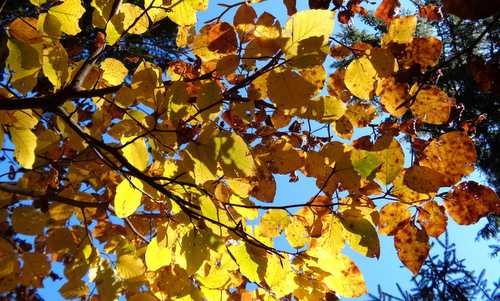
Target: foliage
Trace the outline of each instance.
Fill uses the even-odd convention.
[[[461,54],[441,61],[442,41],[432,36],[416,37],[417,19],[416,15],[394,16],[397,1],[382,1],[376,15],[387,23],[387,31],[374,43],[338,43],[332,36],[335,20],[347,24],[354,16],[368,14],[360,1],[310,1],[310,10],[297,11],[294,1],[284,1],[289,17],[283,27],[269,11],[257,16],[258,1],[223,4],[222,13],[196,31],[197,13],[208,8],[207,0],[113,2],[96,0],[86,7],[78,0],[51,2],[32,0],[33,14],[16,16],[8,23],[4,80],[0,89],[0,119],[5,158],[9,167],[0,186],[0,259],[0,290],[6,294],[32,294],[49,277],[59,277],[52,272],[55,262],[63,263],[65,283],[58,292],[67,299],[89,297],[111,301],[121,294],[131,300],[273,299],[336,300],[336,296],[355,297],[367,293],[363,277],[353,261],[341,252],[345,245],[366,256],[379,258],[380,252],[378,233],[393,236],[400,260],[414,274],[418,273],[430,251],[429,237],[439,237],[446,229],[448,215],[460,224],[472,224],[491,213],[500,213],[500,201],[493,189],[461,178],[472,173],[477,159],[475,144],[467,129],[446,131],[433,139],[419,134],[426,125],[447,125],[455,119],[456,100],[436,84],[437,72],[476,48],[497,23],[496,16]],[[129,60],[122,40],[157,43],[162,39],[141,39],[167,18],[178,24],[176,47],[189,49],[166,67],[154,59]],[[292,182],[299,181],[298,172],[315,179],[319,190],[310,200],[297,204],[275,205],[276,174],[289,175]],[[80,55],[73,57],[65,40],[84,31],[93,32]],[[477,19],[497,12],[471,9],[465,16],[448,1],[444,6],[459,17]],[[324,64],[328,56],[341,60],[350,55],[351,61],[328,76]],[[372,128],[373,134],[351,139],[362,128]],[[285,238],[290,247],[278,247],[277,237]],[[236,11],[231,24],[225,17],[230,10]]]

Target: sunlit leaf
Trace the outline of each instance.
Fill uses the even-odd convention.
[[[135,178],[129,179],[123,179],[121,183],[116,187],[116,191],[114,201],[115,212],[117,216],[122,218],[127,217],[135,212],[141,203],[143,183],[139,179]]]
[[[430,248],[429,239],[425,231],[417,228],[413,223],[408,222],[395,233],[394,242],[399,257],[403,264],[416,276],[428,255]]]

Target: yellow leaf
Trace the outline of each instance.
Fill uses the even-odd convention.
[[[294,248],[302,248],[309,240],[309,233],[306,228],[303,221],[295,216],[291,218],[291,222],[286,226],[285,230],[285,234],[288,241],[290,245]]]
[[[275,209],[269,209],[263,216],[261,220],[260,227],[259,229],[261,234],[266,237],[271,238],[278,236],[286,227],[290,223],[290,219],[288,214],[285,210]]]
[[[382,37],[382,45],[386,46],[390,43],[404,44],[412,42],[414,34],[416,30],[417,18],[416,16],[403,16],[392,19],[392,20],[389,26],[388,32]]]
[[[110,45],[114,44],[119,40],[122,35],[126,33],[133,34],[141,34],[147,31],[149,27],[149,20],[147,14],[142,14],[144,10],[140,7],[131,3],[123,3],[120,7],[119,12],[112,17],[107,24],[106,29],[106,43]]]
[[[451,109],[454,103],[454,101],[443,91],[436,86],[432,86],[419,89],[418,85],[414,85],[410,91],[410,96],[414,96],[416,94],[415,100],[410,108],[414,115],[425,123],[440,125],[447,123],[450,116]]]
[[[27,44],[10,39],[8,39],[7,44],[9,52],[6,62],[8,69],[13,72],[12,79],[12,85],[23,94],[32,90],[35,86],[37,82],[37,75],[41,68],[41,44]]]
[[[289,38],[284,47],[288,59],[298,55],[319,51],[322,46],[326,45],[333,30],[334,22],[334,12],[327,10],[312,9],[298,12],[289,18],[285,26],[284,36]]]
[[[353,60],[348,66],[346,70],[344,81],[346,86],[353,95],[361,99],[365,100],[369,100],[373,97],[377,79],[378,77],[376,70],[371,62],[368,57],[364,56],[363,57]]]
[[[45,13],[40,15],[39,24],[45,33],[52,37],[58,38],[62,32],[72,36],[78,34],[81,30],[79,26],[79,20],[85,12],[80,0],[64,0],[62,3],[52,6],[46,14]]]
[[[308,104],[315,91],[314,85],[307,81],[299,74],[289,69],[286,69],[280,72],[276,71],[271,71],[267,82],[267,86],[269,97],[285,114],[292,114],[298,112],[304,113],[307,109]]]
[[[196,15],[196,10],[193,6],[193,1],[192,0],[188,1],[172,1],[172,5],[168,7],[169,11],[167,11],[168,18],[178,25],[184,26],[187,25],[192,25],[196,24],[197,20]]]
[[[125,78],[128,74],[128,70],[121,61],[113,58],[106,58],[102,63],[101,61],[100,67],[103,71],[102,78],[108,82],[109,84],[114,86],[122,84]]]
[[[145,261],[148,271],[155,271],[161,268],[170,264],[171,263],[172,249],[168,246],[164,246],[158,241],[158,237],[154,237],[150,242],[147,247],[145,254]]]
[[[129,180],[125,178],[116,188],[116,192],[114,200],[114,205],[116,216],[123,218],[127,217],[135,212],[137,208],[141,205],[142,192],[143,184],[139,179],[133,177]]]
[[[281,298],[293,292],[298,286],[295,282],[294,279],[295,274],[291,267],[289,260],[285,257],[286,258],[281,258],[274,254],[267,257],[267,264],[266,271],[264,279],[271,289],[276,295],[277,298]]]
[[[366,285],[362,274],[358,267],[346,255],[338,254],[330,257],[320,262],[320,268],[331,274],[324,278],[323,281],[329,289],[333,290],[341,296],[348,298],[358,297],[368,292],[367,291]]]
[[[381,208],[379,218],[379,232],[386,235],[393,235],[400,228],[410,219],[411,215],[410,211],[408,210],[409,206],[407,204],[398,202],[393,202],[385,205]]]
[[[141,259],[136,256],[132,254],[126,254],[118,257],[116,267],[117,272],[122,278],[126,279],[130,279],[142,276],[146,271],[143,263]]]
[[[122,145],[127,145],[122,148],[123,156],[134,166],[139,170],[143,171],[147,168],[149,161],[149,154],[144,138],[131,137],[127,137],[123,136],[120,140],[121,140]]]
[[[306,113],[298,116],[310,119],[316,120],[320,122],[331,122],[339,119],[343,116],[346,111],[346,106],[344,102],[333,96],[322,96],[317,99],[314,99],[309,102]]]
[[[228,247],[229,250],[239,267],[240,273],[249,279],[250,281],[258,283],[260,282],[259,270],[260,266],[258,262],[253,258],[249,251],[248,247],[246,243],[240,241],[239,245],[233,245]]]
[[[390,135],[383,135],[378,139],[373,147],[374,152],[378,158],[382,163],[379,170],[376,175],[376,178],[384,184],[388,184],[393,182],[395,178],[399,175],[404,163],[404,154],[400,143],[396,140]]]
[[[351,248],[363,255],[369,257],[374,257],[378,258],[380,254],[380,245],[377,233],[375,229],[371,223],[365,218],[361,216],[360,217],[348,216],[342,216],[341,220],[343,227],[343,236],[346,242],[347,241]]]
[[[16,159],[23,168],[30,169],[32,168],[35,161],[35,151],[37,143],[37,138],[35,134],[30,129],[22,128],[18,128],[10,127],[9,131],[12,138],[12,142],[15,146],[15,150],[14,154]]]
[[[422,166],[428,167],[442,174],[444,178],[444,186],[452,185],[459,181],[464,176],[468,175],[473,171],[477,156],[474,142],[470,139],[466,133],[459,131],[454,131],[443,134],[437,139],[432,140],[430,144],[423,150],[423,157],[420,162],[421,167]]]
[[[69,74],[68,57],[65,49],[60,43],[56,42],[51,47],[43,48],[42,65],[42,70],[45,75],[54,86],[57,90],[65,84],[68,79]]]
[[[230,134],[223,134],[218,136],[213,139],[214,147],[219,158],[218,160],[226,177],[234,178],[249,177],[254,176],[256,172],[256,166],[251,152],[248,146],[241,136],[233,132]]]

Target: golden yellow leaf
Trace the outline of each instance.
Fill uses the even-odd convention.
[[[249,248],[247,244],[240,241],[239,245],[233,245],[228,247],[229,250],[239,267],[240,273],[251,281],[257,283],[261,281],[259,274],[259,270],[264,267],[260,267],[260,263],[253,257]]]
[[[65,0],[53,6],[47,12],[40,15],[39,26],[45,33],[54,38],[59,38],[62,32],[71,35],[77,35],[81,30],[79,26],[79,20],[85,12],[85,8],[82,5],[80,0]]]
[[[294,216],[290,219],[290,223],[286,226],[285,231],[285,235],[290,245],[294,248],[302,248],[309,240],[309,233],[307,229],[304,224],[304,221],[298,217]]]
[[[170,264],[171,262],[172,250],[170,246],[162,245],[162,243],[158,241],[158,237],[154,237],[150,242],[147,247],[145,254],[145,261],[148,271],[155,271],[161,268]]]
[[[345,73],[344,81],[346,86],[353,95],[361,99],[365,100],[369,100],[373,97],[377,79],[378,77],[377,72],[368,57],[364,56],[359,58],[352,61],[348,66]]]
[[[318,267],[331,274],[326,277],[323,280],[327,287],[341,296],[348,298],[358,297],[366,293],[367,291],[366,285],[362,274],[358,267],[347,256],[340,254],[332,255],[327,258],[325,258],[319,262],[320,266]]]
[[[411,215],[410,211],[408,210],[409,206],[406,204],[399,202],[393,202],[385,205],[381,208],[379,218],[379,223],[378,227],[380,233],[387,235],[394,235],[396,231],[400,228],[410,219]]]
[[[473,171],[477,156],[475,146],[472,140],[468,137],[466,133],[459,131],[453,131],[441,135],[438,139],[432,140],[430,144],[423,150],[423,157],[419,164],[422,166],[428,167],[440,173],[444,176],[444,185],[447,186],[452,185],[459,181],[462,177],[468,175]],[[456,147],[460,144],[460,148]]]
[[[128,74],[128,70],[121,61],[113,58],[106,58],[102,63],[101,61],[100,67],[103,71],[102,78],[107,81],[111,85],[120,85]]]
[[[120,139],[122,144],[126,146],[122,148],[123,155],[129,162],[131,164],[143,172],[147,168],[149,161],[149,154],[144,138],[132,137],[126,137],[124,136]]]
[[[327,10],[318,10],[314,9],[310,10],[300,11],[289,18],[285,26],[284,35],[288,40],[283,48],[287,54],[287,58],[291,58],[295,56],[318,51],[322,46],[326,45],[333,30],[334,22],[334,12]]]
[[[119,12],[113,16],[109,21],[106,26],[106,44],[112,45],[116,43],[125,33],[134,34],[141,34],[147,31],[149,27],[149,20],[147,15],[143,13],[143,9],[135,4],[129,3],[123,3],[120,7]]]
[[[425,123],[441,125],[447,123],[450,116],[450,112],[454,102],[447,94],[436,86],[432,86],[419,89],[418,85],[414,85],[410,91],[410,96],[416,95],[414,103],[410,107],[414,115]]]
[[[297,284],[295,283],[294,278],[295,274],[291,267],[289,260],[286,258],[281,258],[274,254],[267,257],[267,264],[266,271],[264,279],[271,289],[276,295],[277,298],[280,298],[291,293],[297,288]]]
[[[343,230],[342,235],[345,241],[349,244],[351,248],[363,255],[369,257],[374,257],[378,258],[380,255],[380,245],[377,233],[374,227],[367,219],[362,216],[357,216],[341,215],[340,219],[343,226]]]
[[[123,218],[127,217],[135,212],[137,208],[141,205],[142,191],[143,185],[140,179],[133,177],[130,179],[123,179],[121,183],[116,187],[116,191],[114,199],[114,205],[116,216]]]
[[[146,271],[146,269],[141,259],[133,254],[126,254],[118,256],[116,265],[116,269],[119,275],[124,279],[130,279],[142,276]]]
[[[389,25],[388,31],[382,38],[382,46],[387,45],[391,43],[404,44],[412,42],[414,34],[416,30],[417,18],[416,16],[402,16],[393,19]]]
[[[27,93],[33,89],[37,82],[37,75],[41,68],[41,57],[42,49],[41,44],[27,44],[11,39],[7,39],[7,47],[9,51],[9,54],[6,60],[6,64],[9,70],[13,72],[12,79],[12,85],[23,94]]]
[[[263,216],[261,220],[260,227],[259,229],[261,234],[266,237],[271,238],[278,236],[287,226],[290,222],[290,218],[288,214],[285,210],[273,209],[269,209]]]
[[[57,89],[61,88],[67,82],[69,74],[68,57],[66,51],[62,45],[58,43],[53,43],[51,47],[47,47],[43,49],[42,62],[42,70],[45,75],[54,86]]]
[[[23,168],[30,169],[32,168],[35,161],[35,151],[37,143],[37,138],[35,134],[30,129],[24,128],[18,128],[10,127],[9,131],[12,138],[12,142],[15,146],[15,150],[14,154],[16,159]]]

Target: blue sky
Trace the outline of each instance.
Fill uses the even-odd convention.
[[[348,249],[344,250],[356,263],[364,275],[369,291],[375,292],[378,285],[391,292],[396,292],[396,282],[404,288],[410,287],[411,274],[407,269],[402,267],[395,250],[392,237],[381,236],[381,255],[378,260],[365,257]],[[498,260],[488,257],[489,251],[488,245],[492,242],[475,241],[476,233],[485,223],[484,219],[472,226],[459,226],[450,220],[448,228],[450,240],[456,244],[458,257],[466,259],[465,264],[470,268],[479,271],[486,267],[486,278],[491,282],[497,280],[500,267]],[[289,183],[288,176],[277,176],[278,187],[275,205],[295,203],[302,203],[311,198],[318,190],[313,179],[300,176],[299,183]],[[286,10],[281,0],[269,0],[255,5],[258,15],[264,11],[271,13],[279,19],[283,26],[286,21]],[[216,3],[234,3],[228,0],[226,1],[211,1],[209,9],[198,14],[199,24],[214,17],[224,9]],[[59,281],[55,283],[47,282],[48,286],[41,290],[41,295],[48,300],[63,300],[56,291],[65,281]],[[484,183],[484,178],[476,172],[468,178]],[[306,0],[298,0],[298,10],[306,9]],[[231,22],[235,9],[224,16],[223,20]],[[364,131],[357,131],[356,138],[367,133]],[[61,265],[57,264],[57,271],[62,274]],[[365,296],[355,300],[366,300]],[[336,32],[341,28],[336,24]]]

